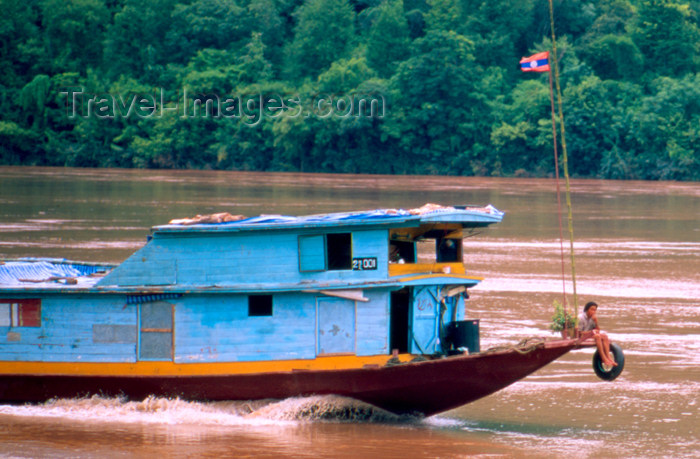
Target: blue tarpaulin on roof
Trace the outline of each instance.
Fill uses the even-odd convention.
[[[263,215],[247,218],[220,222],[218,218],[210,222],[201,220],[199,214],[197,218],[172,220],[168,225],[155,226],[155,230],[177,231],[226,230],[238,231],[245,230],[276,229],[313,226],[324,227],[345,225],[380,224],[394,224],[409,221],[419,221],[423,220],[433,222],[435,218],[445,215],[452,216],[444,222],[460,223],[472,227],[483,226],[501,221],[504,213],[489,205],[484,207],[476,206],[443,206],[432,204],[427,204],[421,208],[411,209],[381,209],[353,212],[345,212],[321,214],[304,216],[272,215]]]
[[[81,264],[66,262],[58,262],[38,259],[36,260],[31,259],[26,260],[7,262],[0,264],[0,284],[17,284],[20,280],[35,281],[49,281],[56,278],[75,278],[89,275],[101,271],[109,270],[109,267],[96,265]]]

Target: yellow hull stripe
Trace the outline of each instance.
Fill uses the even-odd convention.
[[[422,280],[431,278],[442,277],[448,276],[452,278],[458,278],[466,280],[475,281],[483,281],[484,279],[483,277],[473,276],[454,274],[422,274],[424,275],[419,275],[404,277],[401,278],[401,281],[407,282],[417,280]]]
[[[175,363],[166,361],[125,363],[51,362],[0,361],[0,375],[51,375],[74,376],[196,376],[229,375],[296,371],[346,369],[362,368],[366,366],[384,366],[391,357],[390,355],[362,356],[348,355],[334,355],[305,360],[256,361],[250,362]],[[414,356],[403,354],[398,357],[403,362],[409,362]]]

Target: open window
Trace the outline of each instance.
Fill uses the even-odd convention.
[[[41,327],[41,299],[0,299],[0,326],[11,327]]]
[[[326,235],[327,259],[327,270],[347,270],[352,269],[352,240],[351,233],[331,233]]]
[[[272,295],[249,295],[248,298],[248,317],[258,317],[273,316],[273,302]]]
[[[352,233],[330,233],[323,235],[301,235],[298,240],[299,246],[299,268],[300,272],[309,272],[329,270],[348,270],[352,269]]]
[[[412,272],[443,272],[464,273],[462,240],[463,234],[461,225],[448,223],[449,224],[425,224],[418,227],[400,228],[394,229],[389,232],[389,252],[388,257],[390,265],[390,275],[406,274]]]
[[[462,262],[461,239],[442,238],[436,238],[436,259],[438,263]]]
[[[411,241],[391,240],[389,246],[389,259],[390,263],[416,263],[416,252],[415,243]]]

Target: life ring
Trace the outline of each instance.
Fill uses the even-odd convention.
[[[610,343],[610,352],[618,366],[610,367],[604,365],[597,349],[593,356],[593,367],[594,371],[599,378],[606,381],[612,381],[618,377],[623,371],[625,362],[624,354],[621,347],[614,343]]]

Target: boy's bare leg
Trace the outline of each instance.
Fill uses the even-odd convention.
[[[601,334],[603,343],[603,347],[604,347],[607,359],[611,362],[610,365],[614,366],[618,366],[614,359],[610,352],[610,342],[608,336],[605,334]]]
[[[595,334],[594,337],[599,354],[604,364],[610,366],[615,366],[616,364],[609,356],[605,351],[605,347],[603,341],[603,337],[599,334]]]

